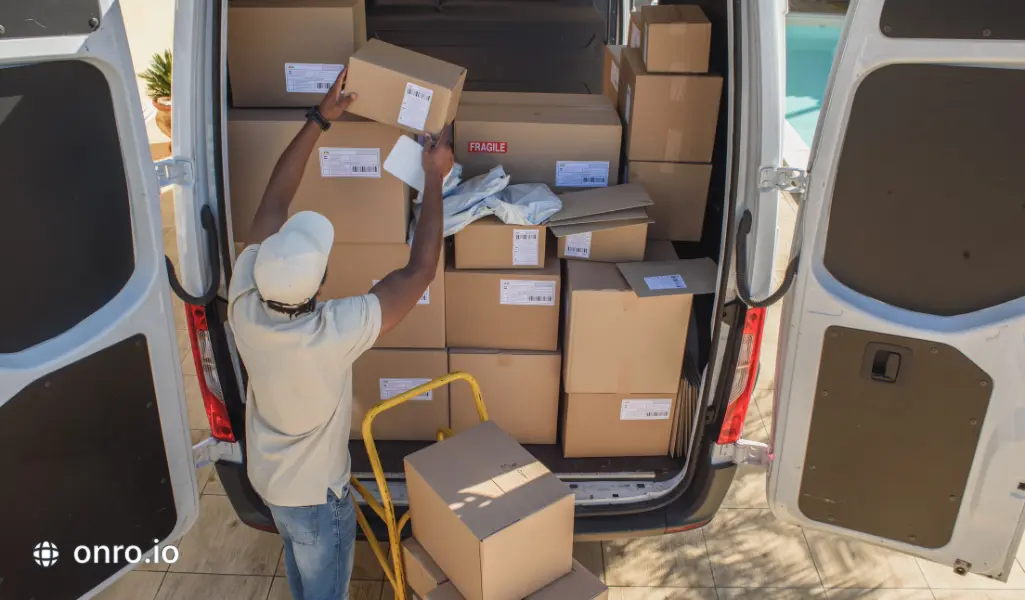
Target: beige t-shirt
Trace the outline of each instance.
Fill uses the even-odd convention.
[[[238,256],[229,288],[228,317],[240,355],[249,374],[246,417],[248,474],[253,486],[266,502],[281,506],[305,506],[325,503],[328,487],[340,496],[351,474],[348,444],[352,407],[352,363],[375,343],[381,329],[381,310],[378,298],[372,294],[317,303],[314,312],[293,318],[267,308],[258,294],[253,273],[258,245],[250,245]]]

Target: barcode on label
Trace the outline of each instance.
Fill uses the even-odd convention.
[[[566,245],[564,254],[568,257],[583,258],[589,258],[592,235],[592,232],[585,232],[566,236],[565,241]]]
[[[620,415],[620,420],[667,420],[670,418],[672,399],[632,399],[630,400],[622,400]]]
[[[543,296],[528,296],[528,301],[535,303],[541,303],[550,304],[554,298],[551,296],[545,295]]]
[[[680,274],[665,275],[645,277],[645,282],[650,290],[683,289],[687,287],[684,280]]]
[[[540,264],[539,237],[539,231],[531,229],[513,229],[513,238],[512,261],[514,266],[536,266]]]
[[[331,84],[324,82],[318,82],[316,85],[318,89],[329,89],[331,86]]]
[[[285,63],[285,72],[286,91],[292,93],[313,93],[320,92],[330,89],[340,72],[344,71],[344,65],[337,64],[287,63]]]
[[[514,238],[518,240],[533,239],[537,239],[537,231],[525,231],[519,230],[515,233]]]
[[[552,281],[530,280],[511,280],[501,279],[500,284],[500,303],[504,305],[545,306],[555,306],[556,282]]]
[[[408,391],[418,386],[428,383],[431,379],[421,378],[382,378],[379,380],[380,388],[380,400],[386,400],[392,398]],[[411,400],[428,401],[433,400],[433,392],[429,391],[412,398]]]
[[[557,161],[556,170],[556,187],[603,187],[609,184],[609,162],[605,161]]]
[[[417,130],[423,130],[430,111],[430,107],[433,96],[433,90],[415,84],[411,82],[407,82],[402,103],[399,112],[397,120],[398,124]]]
[[[321,147],[319,153],[322,177],[349,177],[380,178],[380,148],[335,148]]]

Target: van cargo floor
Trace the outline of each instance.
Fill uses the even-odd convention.
[[[666,456],[648,457],[564,458],[560,445],[525,445],[526,449],[553,472],[565,478],[598,479],[632,479],[655,481],[670,478],[683,467],[683,459]],[[422,441],[377,441],[376,445],[385,474],[403,473],[403,457],[430,444]],[[361,440],[351,440],[350,445],[352,472],[360,474],[371,472],[370,463],[365,446]]]

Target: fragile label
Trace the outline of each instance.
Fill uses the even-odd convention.
[[[487,153],[502,154],[507,153],[507,142],[501,141],[470,141],[467,145],[467,151],[470,153]]]
[[[571,234],[565,237],[565,255],[568,257],[585,258],[589,258],[592,235],[592,232],[585,232],[583,233]]]
[[[650,290],[683,289],[687,287],[684,280],[681,275],[677,274],[668,275],[650,276],[644,278],[645,282]]]
[[[632,95],[632,91],[631,86],[627,83],[626,92],[626,96],[623,117],[626,124],[628,124],[630,120],[631,109]]]
[[[430,305],[430,288],[428,288],[417,302],[417,305]],[[372,285],[376,286],[381,280],[372,280]]]
[[[669,420],[670,414],[672,399],[635,399],[633,400],[622,400],[620,415],[620,420]]]
[[[556,282],[552,281],[524,280],[511,280],[501,279],[500,284],[500,303],[504,305],[555,306]]]
[[[618,92],[619,88],[620,79],[620,75],[618,67],[613,61],[610,66],[610,81],[614,89]]]
[[[380,400],[386,400],[392,398],[431,381],[429,378],[382,378],[379,380],[380,388]],[[410,400],[429,401],[433,399],[432,390],[425,393],[414,397]]]
[[[636,24],[632,24],[629,47],[638,48],[641,46],[641,31]]]
[[[539,264],[539,231],[535,229],[513,229],[513,257],[512,261],[514,266],[535,266]]]
[[[319,149],[321,177],[346,177],[381,178],[380,149],[376,148],[330,148],[324,147]]]
[[[308,93],[327,92],[340,74],[346,66],[340,64],[285,63],[286,92]]]
[[[608,185],[610,163],[606,161],[557,161],[556,174],[556,187],[604,187]]]
[[[401,125],[418,130],[423,130],[428,116],[433,95],[433,90],[415,84],[411,82],[407,82],[397,121]]]

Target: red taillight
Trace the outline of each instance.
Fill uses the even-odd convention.
[[[747,310],[744,324],[742,341],[732,385],[729,402],[717,444],[730,444],[740,439],[756,380],[758,369],[758,362],[766,310],[763,308]]]
[[[199,384],[212,435],[216,439],[229,442],[236,441],[223,397],[223,393],[217,372],[205,309],[202,307],[186,304],[185,308],[189,336]]]

